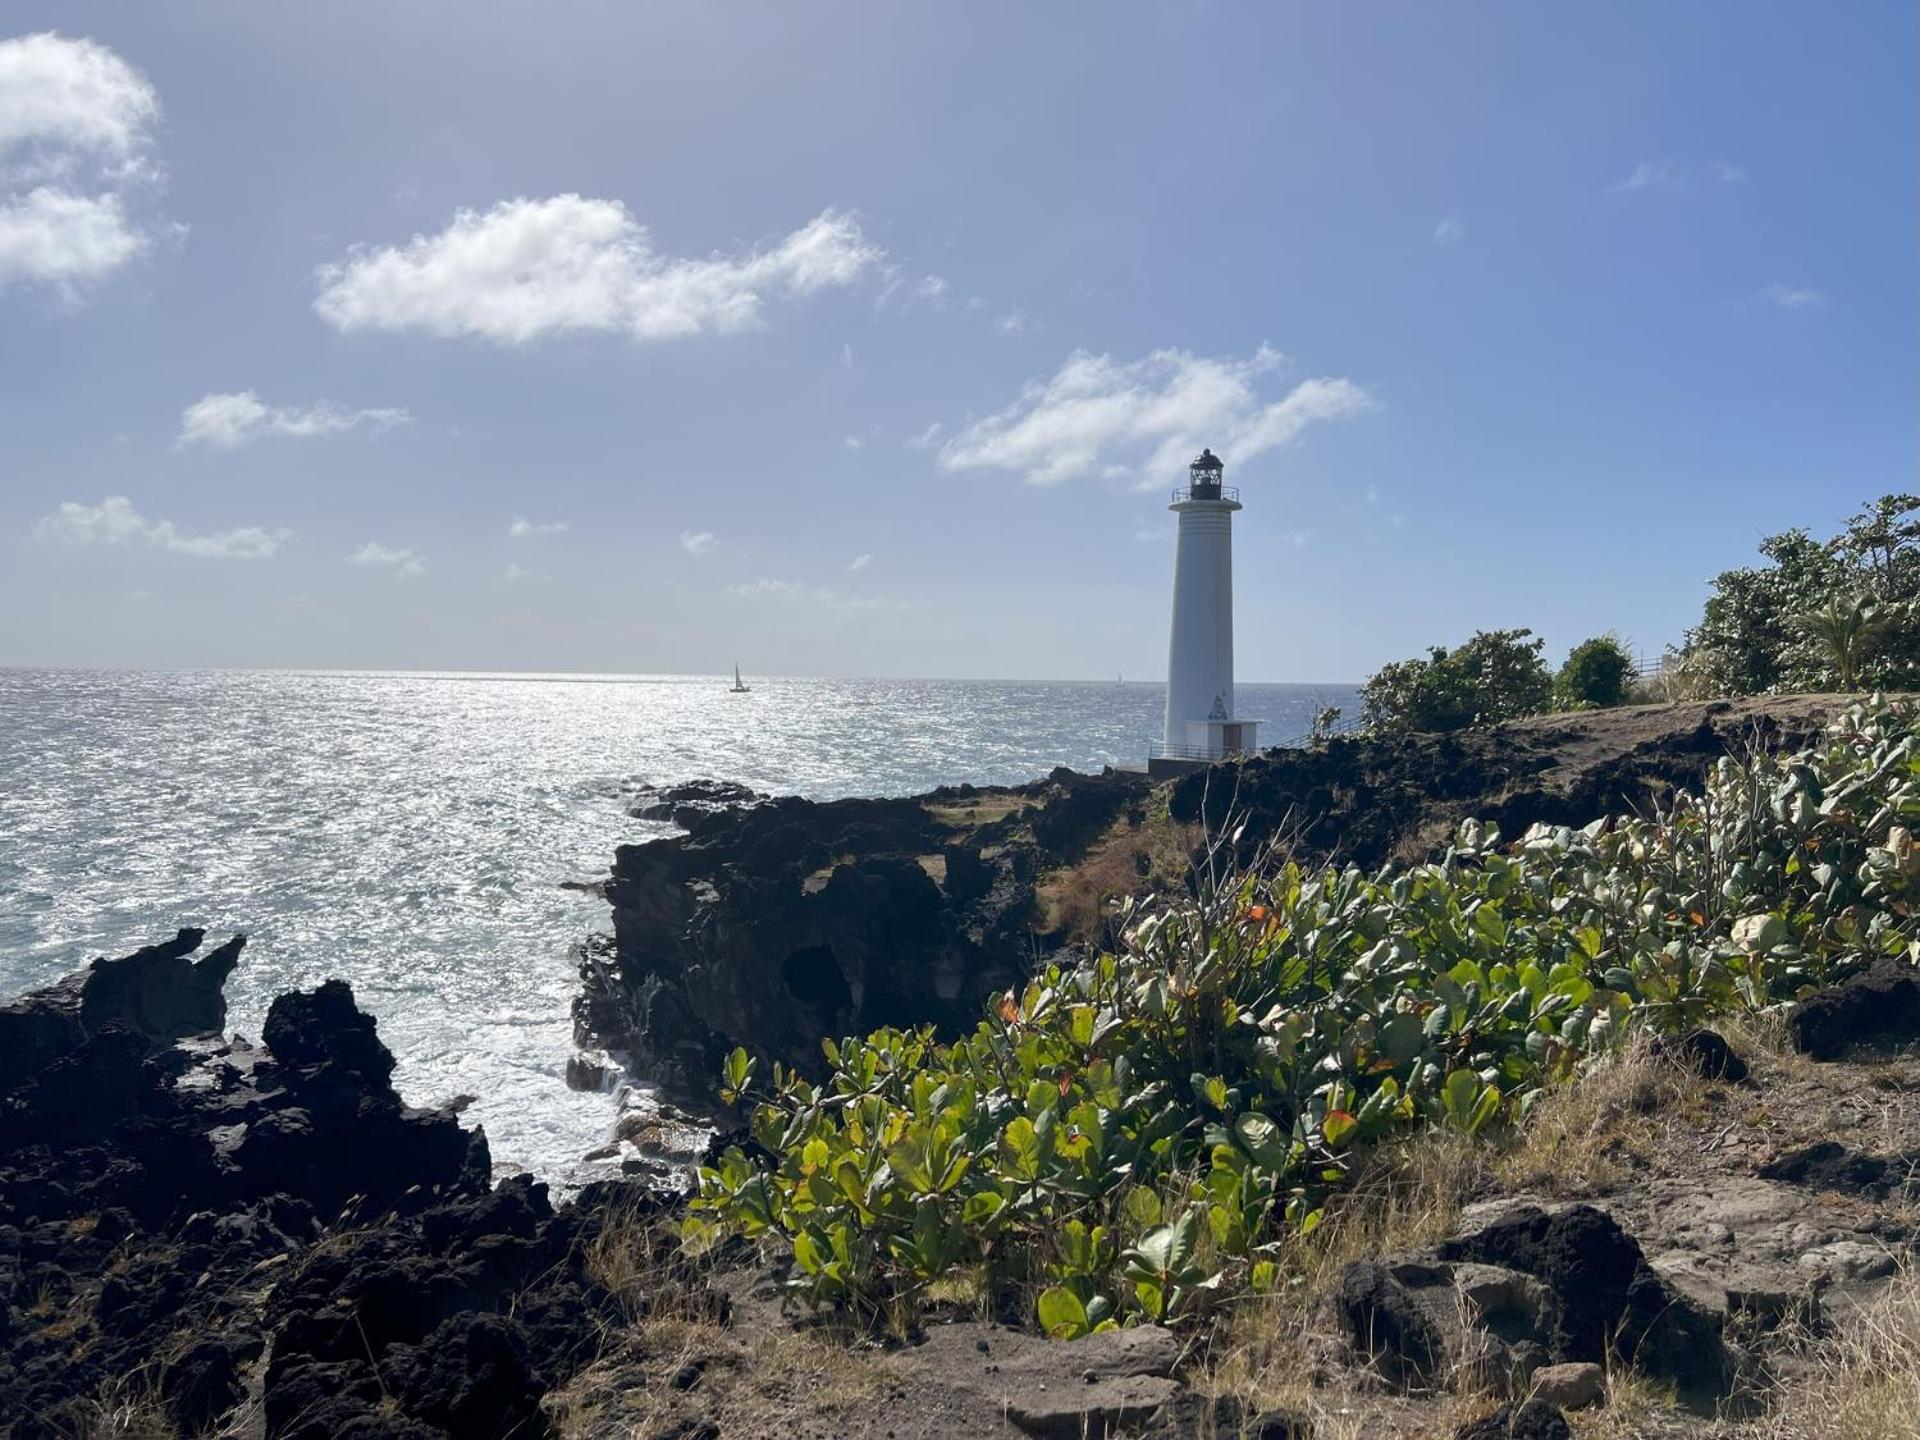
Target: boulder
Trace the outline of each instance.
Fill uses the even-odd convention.
[[[1331,1302],[1345,1333],[1357,1352],[1368,1359],[1390,1382],[1403,1387],[1430,1384],[1442,1376],[1449,1350],[1441,1326],[1433,1313],[1387,1265],[1369,1258],[1347,1264],[1338,1277]]]
[[[1589,1362],[1571,1362],[1540,1367],[1531,1376],[1531,1389],[1534,1397],[1565,1410],[1577,1409],[1601,1401],[1605,1390],[1605,1373],[1600,1365]]]
[[[1747,1080],[1751,1071],[1746,1062],[1721,1035],[1710,1029],[1698,1028],[1677,1037],[1656,1037],[1653,1046],[1654,1054],[1701,1078],[1737,1083]]]
[[[1882,958],[1865,972],[1804,998],[1791,1013],[1788,1021],[1796,1048],[1818,1060],[1835,1060],[1855,1044],[1908,1043],[1920,1037],[1920,969],[1899,959]]]
[[[1128,1432],[1151,1422],[1185,1393],[1173,1375],[1181,1357],[1181,1343],[1172,1333],[1155,1326],[1141,1326],[1095,1334],[1070,1342],[1051,1341],[1031,1333],[965,1323],[929,1328],[922,1343],[889,1357],[889,1367],[903,1388],[956,1392],[975,1401],[983,1413],[1003,1415],[1026,1434],[1063,1440],[1092,1440]]]
[[[1542,1339],[1552,1363],[1615,1361],[1673,1383],[1688,1401],[1706,1406],[1728,1392],[1733,1366],[1720,1334],[1720,1320],[1679,1292],[1648,1264],[1637,1243],[1606,1212],[1582,1203],[1550,1211],[1525,1204],[1514,1206],[1478,1230],[1442,1242],[1435,1250],[1442,1261],[1497,1265],[1529,1275],[1544,1283],[1552,1298]]]

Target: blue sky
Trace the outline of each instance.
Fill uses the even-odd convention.
[[[1788,524],[1828,531],[1868,496],[1912,486],[1916,464],[1916,7],[1906,3],[1400,7],[1180,4],[124,6],[15,0],[0,29],[0,663],[717,671],[1003,677],[1157,676],[1163,671],[1172,537],[1163,495],[1199,443],[1223,449],[1248,505],[1237,521],[1238,673],[1247,680],[1340,681],[1483,626],[1533,625],[1554,653],[1608,628],[1650,651],[1681,637],[1712,575]]]

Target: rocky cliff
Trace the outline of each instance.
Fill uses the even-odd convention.
[[[581,1044],[622,1051],[638,1074],[678,1092],[705,1095],[724,1052],[737,1042],[805,1071],[820,1065],[820,1039],[895,1024],[970,1024],[989,996],[1016,982],[1053,941],[1035,904],[1036,878],[1071,861],[1129,812],[1138,820],[1149,789],[1145,776],[1116,772],[1091,777],[1061,769],[1039,783],[1013,788],[950,787],[922,797],[815,802],[791,798],[704,809],[662,798],[649,802],[691,828],[683,835],[619,849],[605,892],[612,910],[613,936],[581,947],[583,990],[574,1010]]]
[[[735,1043],[808,1073],[821,1067],[820,1041],[891,1025],[934,1024],[948,1031],[973,1023],[989,996],[1021,982],[1041,956],[1090,935],[1060,898],[1078,897],[1082,910],[1157,883],[1181,883],[1189,849],[1236,816],[1249,849],[1278,833],[1304,861],[1349,861],[1370,867],[1441,845],[1460,819],[1479,815],[1516,834],[1538,820],[1573,824],[1643,805],[1744,745],[1799,743],[1813,736],[1838,702],[1830,697],[1776,697],[1556,715],[1467,734],[1344,739],[1213,767],[1157,788],[1137,773],[1077,774],[1064,768],[1027,787],[943,789],[917,798],[823,802],[763,798],[706,782],[652,796],[635,812],[681,823],[687,834],[620,849],[606,887],[614,933],[582,944],[575,1021],[580,1044],[622,1053],[635,1074],[684,1096],[710,1096],[720,1059]]]

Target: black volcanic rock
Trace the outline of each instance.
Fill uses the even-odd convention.
[[[1434,1252],[1445,1263],[1471,1262],[1502,1267],[1538,1278],[1554,1296],[1545,1338],[1553,1362],[1627,1363],[1650,1375],[1672,1381],[1682,1395],[1698,1405],[1723,1397],[1732,1381],[1731,1359],[1722,1341],[1719,1322],[1672,1288],[1647,1262],[1636,1240],[1602,1209],[1578,1203],[1552,1212],[1530,1205],[1517,1206],[1479,1230],[1444,1241]]]
[[[1882,958],[1866,971],[1842,983],[1824,988],[1801,1001],[1788,1017],[1796,1047],[1817,1060],[1834,1060],[1853,1045],[1910,1041],[1920,1036],[1920,969],[1899,959]]]
[[[89,1032],[117,1020],[149,1040],[167,1040],[222,1030],[227,1015],[223,986],[238,963],[246,938],[238,934],[196,962],[189,958],[204,940],[204,931],[185,927],[169,942],[145,948],[121,959],[95,959],[81,989],[80,1021]]]
[[[238,939],[193,962],[200,935],[192,931],[0,1007],[0,1036],[13,1041],[0,1090],[0,1432],[16,1440],[90,1433],[96,1398],[110,1389],[155,1395],[183,1434],[210,1431],[250,1392],[262,1392],[270,1435],[542,1435],[537,1399],[587,1357],[612,1302],[585,1273],[584,1256],[609,1199],[557,1214],[528,1178],[491,1190],[485,1135],[463,1129],[451,1112],[412,1110],[391,1089],[392,1058],[345,985],[335,981],[275,1001],[259,1047],[203,1030],[225,1016],[217,988],[242,949]],[[664,1203],[640,1194],[629,1208]]]
[[[988,996],[1021,981],[1037,954],[1058,944],[1039,932],[1032,883],[1040,871],[1068,863],[1149,791],[1146,776],[1119,772],[1093,777],[1057,769],[1046,781],[1014,788],[956,787],[913,798],[816,801],[788,798],[711,809],[681,836],[620,848],[605,892],[612,908],[613,940],[590,939],[576,951],[584,987],[575,1004],[576,1036],[583,1045],[623,1052],[637,1072],[679,1094],[710,1098],[721,1057],[737,1043],[808,1074],[822,1068],[821,1040],[889,1025],[933,1024],[951,1032],[975,1021]]]

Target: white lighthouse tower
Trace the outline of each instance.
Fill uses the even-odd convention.
[[[1169,508],[1179,516],[1169,654],[1167,698],[1162,742],[1153,748],[1149,769],[1157,773],[1170,773],[1254,750],[1258,721],[1238,716],[1235,710],[1232,603],[1232,514],[1242,508],[1236,490],[1222,485],[1223,463],[1205,449],[1189,466],[1190,484],[1173,492]]]

